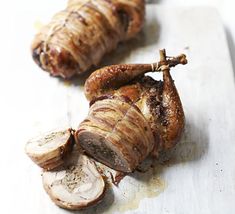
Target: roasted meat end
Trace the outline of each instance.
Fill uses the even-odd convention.
[[[154,138],[150,127],[143,115],[135,105],[132,105],[124,100],[113,97],[105,99],[96,101],[91,107],[88,116],[80,125],[78,130],[75,135],[75,138],[77,142],[86,152],[90,156],[113,169],[124,172],[132,172],[148,155],[152,151],[154,144]]]
[[[106,140],[103,136],[99,135],[94,132],[85,131],[81,131],[78,135],[77,139],[80,143],[83,149],[91,156],[95,159],[108,166],[118,171],[127,172],[131,172],[132,168],[131,164],[127,162],[125,156],[120,152],[118,148],[112,147],[114,148],[111,147],[112,143]]]

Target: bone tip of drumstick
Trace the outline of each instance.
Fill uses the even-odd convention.
[[[183,64],[184,65],[188,63],[187,59],[185,54],[181,54],[179,58],[180,64]]]
[[[166,50],[164,49],[160,49],[159,52],[160,57],[160,61],[162,61],[166,60]]]

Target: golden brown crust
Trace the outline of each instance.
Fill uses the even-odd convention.
[[[163,78],[164,82],[163,86],[162,103],[164,111],[163,117],[162,119],[162,123],[165,129],[163,134],[162,132],[162,136],[164,143],[163,149],[168,149],[172,147],[177,143],[180,138],[184,128],[185,124],[185,118],[183,109],[180,98],[179,96],[173,80],[172,79],[169,70],[165,70],[164,72],[163,70]]]
[[[115,91],[115,94],[124,95],[129,97],[135,103],[146,118],[148,120],[153,132],[155,139],[156,145],[159,151],[171,148],[178,142],[180,138],[184,128],[185,120],[184,113],[180,98],[178,94],[177,90],[169,72],[163,71],[163,81],[157,81],[148,76],[143,77],[135,81],[128,86],[124,86],[119,89]],[[148,111],[146,113],[146,106],[148,107]]]
[[[134,36],[139,32],[143,25],[144,21],[145,5],[144,0],[134,0],[132,1],[126,0],[70,0],[66,9],[56,14],[48,25],[44,26],[40,32],[35,37],[31,47],[34,61],[43,69],[49,72],[54,76],[60,76],[64,78],[69,78],[78,73],[82,73],[88,70],[91,66],[99,64],[104,54],[109,52],[116,48],[118,43]]]
[[[90,76],[86,81],[84,86],[85,94],[88,100],[90,100],[103,94],[107,94],[114,91],[115,89],[119,89],[122,86],[126,85],[136,78],[142,75],[146,72],[151,70],[152,69],[151,64],[125,64],[123,65],[114,65],[105,67],[95,71]]]
[[[177,65],[178,64],[187,64],[186,56],[182,54],[176,57],[169,57],[165,56],[165,52],[161,51],[162,58],[158,63],[148,64],[120,65],[116,65],[105,67],[94,72],[87,80],[85,84],[85,94],[88,99],[89,100],[93,99],[92,103],[105,97],[111,99],[115,97],[124,97],[135,105],[147,120],[152,130],[155,141],[154,151],[159,151],[171,148],[177,143],[183,131],[184,125],[184,114],[179,95],[169,72],[169,68]],[[149,71],[163,71],[163,81],[157,81],[143,74]]]
[[[78,130],[75,135],[76,140],[86,152],[100,162],[116,170],[124,172],[132,172],[147,156],[152,150],[154,145],[154,141],[152,132],[148,122],[138,108],[132,103],[131,105],[131,100],[123,97],[112,97],[96,101],[91,107],[87,117],[80,125]]]
[[[156,63],[148,64],[124,64],[107,66],[97,70],[91,74],[87,80],[86,80],[84,88],[85,88],[85,94],[88,100],[91,100],[102,95],[113,94],[118,89],[123,91],[119,93],[125,93],[125,89],[128,90],[132,87],[135,87],[133,84],[136,84],[138,88],[138,80],[141,80],[145,73],[150,72],[156,72],[161,71],[163,66],[173,67],[179,64],[187,64],[186,55],[182,54],[176,57],[169,57]],[[133,94],[136,89],[133,88]]]

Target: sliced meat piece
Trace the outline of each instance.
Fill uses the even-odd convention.
[[[38,165],[43,168],[47,170],[50,170],[55,168],[63,164],[64,162],[64,157],[70,152],[72,147],[74,143],[73,130],[69,129],[67,129],[62,131],[60,130],[53,131],[39,136],[28,141],[25,147],[25,151],[28,156]]]
[[[60,207],[67,209],[74,210],[79,210],[95,204],[99,203],[103,197],[105,192],[105,183],[102,177],[98,171],[93,161],[89,159],[84,155],[75,149],[70,156],[68,162],[66,159],[65,165],[59,169],[55,171],[47,171],[43,172],[42,176],[43,184],[44,188],[54,203]]]

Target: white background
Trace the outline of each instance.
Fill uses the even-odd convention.
[[[147,2],[152,3],[156,3],[160,5],[164,5],[172,7],[177,6],[208,6],[213,7],[217,9],[222,19],[225,29],[228,42],[233,65],[233,70],[235,73],[235,1],[233,0],[147,0]]]

